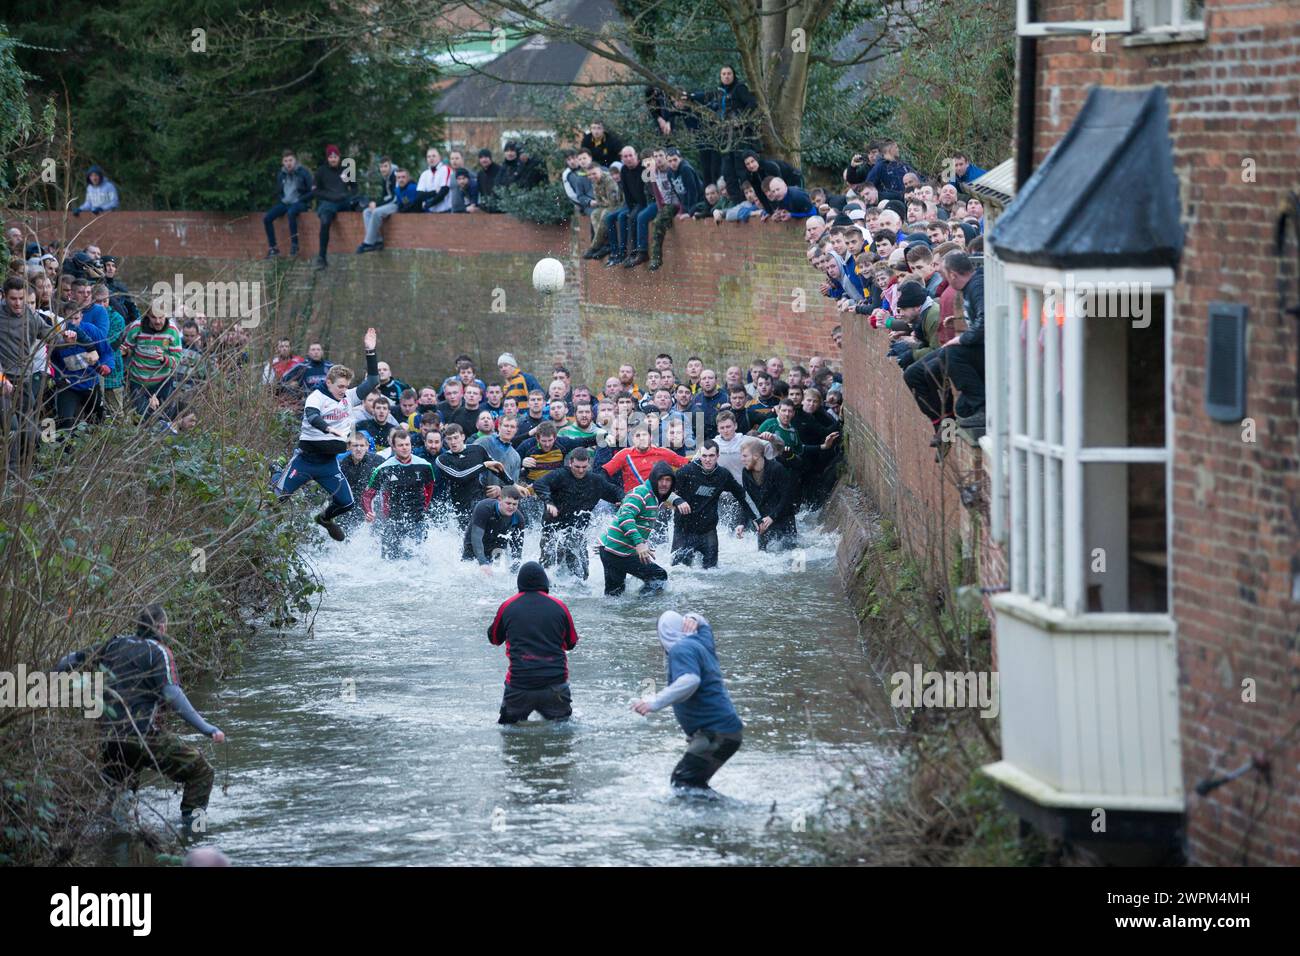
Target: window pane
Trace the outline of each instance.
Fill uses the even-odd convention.
[[[1083,440],[1084,447],[1165,447],[1165,294],[1139,288],[1099,288],[1084,300],[1084,421]]]
[[[1084,465],[1084,564],[1086,607],[1089,612],[1166,613],[1168,569],[1166,471],[1164,464],[1086,464]]]

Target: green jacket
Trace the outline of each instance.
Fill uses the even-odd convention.
[[[939,302],[932,300],[930,306],[922,311],[919,317],[919,329],[914,326],[913,333],[923,344],[913,348],[911,353],[913,361],[918,361],[938,348],[938,334],[941,321]]]

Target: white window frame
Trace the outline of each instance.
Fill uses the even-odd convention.
[[[1172,380],[1173,270],[1168,268],[1072,270],[1069,283],[1065,270],[1003,262],[1006,306],[999,306],[985,364],[991,370],[989,422],[993,425],[991,491],[994,498],[1006,493],[1006,505],[990,512],[996,538],[1000,523],[1004,523],[1010,591],[1075,617],[1088,615],[1085,551],[1085,465],[1097,463],[1157,463],[1165,466],[1166,554],[1171,554],[1173,429]],[[1044,290],[1099,286],[1120,282],[1143,284],[1163,296],[1165,344],[1165,443],[1163,447],[1084,447],[1085,384],[1082,295],[1064,296],[1064,324],[1057,325],[1054,315],[1043,325]],[[1023,315],[1026,299],[1031,319],[1036,317],[1044,330],[1042,350]],[[1056,416],[1053,394],[1061,392],[1060,416]],[[1166,606],[1172,609],[1172,594],[1166,594]]]
[[[1184,10],[1185,0],[1170,0],[1170,17],[1167,23],[1154,23],[1154,6],[1157,0],[1135,0],[1133,12],[1133,32],[1123,42],[1128,46],[1203,40],[1206,36],[1203,6],[1201,20],[1187,19]]]
[[[1109,34],[1127,34],[1133,31],[1133,21],[1132,0],[1122,0],[1122,12],[1120,18],[1109,20],[1052,21],[1034,20],[1029,19],[1029,0],[1017,0],[1017,35],[1023,37],[1036,37],[1080,33],[1091,34],[1098,31]]]

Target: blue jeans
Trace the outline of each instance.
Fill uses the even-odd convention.
[[[365,228],[364,243],[371,245],[378,243],[382,237],[381,229],[386,218],[397,211],[396,202],[378,205],[372,210],[367,207],[362,211]]]
[[[650,223],[658,212],[658,207],[656,203],[650,203],[638,212],[636,218],[636,243],[635,250],[641,252],[647,251],[649,244],[648,233]]]
[[[298,242],[297,216],[306,210],[307,204],[303,202],[295,202],[291,204],[278,203],[265,214],[263,221],[268,241],[269,248],[277,247],[274,225],[275,220],[282,216],[288,217],[290,239],[293,244]]]
[[[629,216],[635,215],[638,206],[633,209],[624,206],[610,213],[609,232],[609,240],[610,254],[613,259],[626,255],[628,234],[630,229]]]

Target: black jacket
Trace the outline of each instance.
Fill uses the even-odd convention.
[[[480,202],[487,197],[491,196],[499,183],[501,167],[495,162],[491,162],[487,168],[478,167],[475,172]]]
[[[343,166],[331,167],[325,162],[315,173],[315,184],[312,196],[318,202],[331,202],[349,209],[357,197],[357,183],[343,181]]]
[[[711,472],[706,472],[698,461],[693,461],[677,470],[675,491],[690,505],[690,514],[684,515],[674,509],[674,525],[676,530],[693,534],[706,533],[715,530],[719,519],[718,508],[721,493],[730,492],[739,503],[747,521],[757,520],[745,499],[745,491],[727,468],[716,465]]]
[[[494,554],[503,552],[508,546],[511,554],[512,565],[517,567],[522,555],[523,533],[527,523],[521,511],[508,516],[499,510],[497,500],[486,498],[476,503],[464,536],[462,560],[477,560],[480,565],[490,564]]]
[[[522,689],[543,689],[568,680],[567,653],[575,647],[579,639],[571,613],[563,602],[549,595],[549,580],[540,563],[529,561],[520,568],[517,580],[519,593],[501,604],[488,630],[488,641],[495,646],[506,644],[510,665],[505,678],[505,684]]]
[[[602,499],[616,505],[622,498],[622,489],[606,479],[602,470],[593,468],[581,479],[576,478],[567,467],[559,467],[534,483],[533,490],[543,505],[552,504],[559,510],[559,516],[555,518],[544,517],[544,524],[586,527],[597,503]]]
[[[751,471],[745,470],[742,474],[744,491],[758,510],[760,519],[770,517],[777,523],[794,518],[796,509],[796,498],[794,484],[790,471],[777,461],[767,460],[763,471],[764,479],[761,485],[754,482]]]
[[[639,164],[634,168],[623,167],[620,173],[620,183],[627,209],[633,209],[647,205],[646,183],[641,178],[645,168]]]
[[[592,135],[589,131],[584,134],[579,147],[589,151],[595,164],[606,167],[619,159],[623,144],[619,137],[607,129],[601,145],[595,144]]]

